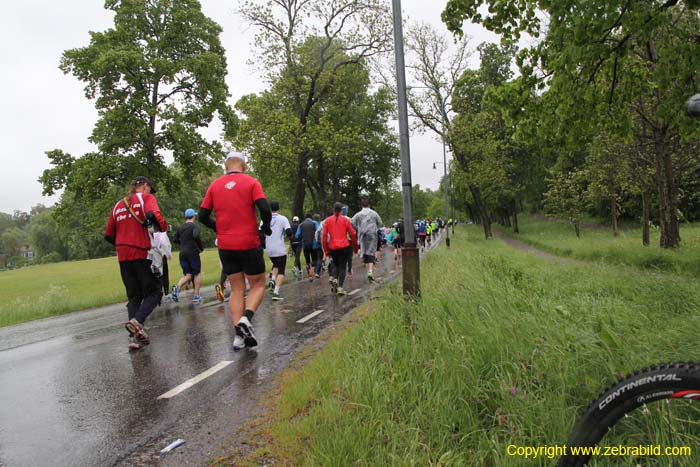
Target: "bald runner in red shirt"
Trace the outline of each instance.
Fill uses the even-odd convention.
[[[262,223],[262,232],[266,235],[270,234],[271,209],[258,180],[244,173],[247,169],[247,155],[235,151],[228,154],[225,161],[226,173],[212,182],[200,206],[199,217],[200,222],[216,231],[218,248],[223,272],[227,275],[231,288],[229,303],[231,318],[236,331],[233,346],[235,352],[245,347],[252,347],[258,345],[251,322],[255,312],[263,300],[265,287],[265,266],[255,209],[259,210]],[[251,285],[248,297],[244,298],[246,277]],[[213,211],[215,220],[210,217]]]

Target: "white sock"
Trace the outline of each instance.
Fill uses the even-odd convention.
[[[275,286],[274,288],[274,292],[275,294],[279,294],[279,286]]]

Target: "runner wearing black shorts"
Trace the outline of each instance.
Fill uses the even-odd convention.
[[[247,155],[235,151],[228,154],[225,161],[226,174],[214,180],[208,188],[200,207],[199,216],[200,222],[216,231],[218,248],[223,270],[227,275],[231,288],[229,299],[230,314],[235,331],[233,350],[238,351],[246,347],[256,346],[258,342],[252,325],[254,314],[263,300],[265,288],[265,266],[259,232],[260,229],[266,236],[271,234],[270,223],[272,215],[269,204],[258,180],[244,173],[247,169]],[[259,211],[263,225],[259,228],[255,213],[256,206]],[[246,278],[250,284],[250,291],[245,298]],[[215,212],[215,220],[210,217]]]
[[[242,272],[249,276],[265,273],[265,264],[262,247],[248,250],[225,250],[219,249],[219,255],[222,265],[222,271],[228,276]]]

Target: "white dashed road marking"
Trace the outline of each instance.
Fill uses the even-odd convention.
[[[186,381],[178,386],[167,392],[159,396],[157,399],[168,399],[173,397],[177,395],[205,379],[210,376],[211,376],[227,366],[234,361],[221,361],[220,363],[200,374]]]
[[[298,320],[296,322],[302,324],[318,315],[324,311],[325,310],[317,310]]]

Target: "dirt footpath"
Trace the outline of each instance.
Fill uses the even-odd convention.
[[[561,263],[569,262],[573,260],[563,258],[538,249],[524,242],[513,238],[497,229],[492,229],[493,235],[514,248],[527,252],[554,262]]]

